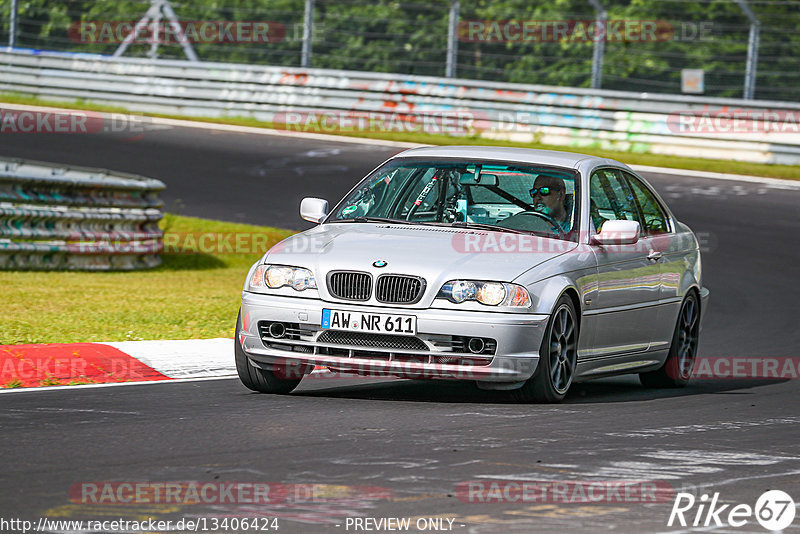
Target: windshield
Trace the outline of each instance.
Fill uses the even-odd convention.
[[[520,164],[456,160],[426,161],[399,159],[387,163],[365,179],[335,208],[328,221],[348,221],[359,222],[379,219],[418,224],[451,224],[455,226],[490,225],[500,230],[523,231],[562,239],[575,240],[578,226],[577,216],[576,173],[571,169]]]

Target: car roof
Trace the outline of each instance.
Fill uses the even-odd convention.
[[[588,163],[593,167],[597,165],[614,165],[622,167],[628,167],[618,162],[610,159],[570,152],[509,147],[501,147],[472,145],[474,146],[434,146],[409,149],[398,154],[394,157],[429,157],[486,159],[576,168],[583,164]]]

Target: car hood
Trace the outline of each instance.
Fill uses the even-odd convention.
[[[327,223],[288,238],[269,250],[264,259],[268,263],[305,267],[313,270],[319,282],[323,280],[328,272],[336,270],[352,270],[372,273],[374,277],[381,274],[404,274],[420,276],[426,279],[429,288],[434,287],[438,290],[444,282],[454,279],[493,280],[511,282],[523,273],[574,248],[575,243],[538,237],[532,235],[420,225],[406,225],[363,223]],[[387,262],[384,267],[374,266],[377,261]],[[321,294],[326,292],[320,283]]]

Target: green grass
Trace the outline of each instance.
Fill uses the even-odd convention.
[[[161,225],[166,231],[180,236],[177,247],[182,253],[165,254],[163,265],[153,270],[132,272],[34,272],[16,271],[0,273],[0,307],[4,316],[0,326],[0,344],[53,343],[163,339],[195,339],[233,336],[242,285],[249,267],[269,247],[293,233],[287,230],[206,220],[167,214]],[[189,233],[196,237],[197,233],[258,235],[263,250],[247,250],[241,253],[185,253],[198,249],[185,237]]]
[[[330,131],[320,128],[310,128],[305,131],[337,135],[435,145],[467,145],[502,146],[571,151],[612,158],[631,165],[642,165],[745,175],[752,175],[785,179],[800,180],[800,166],[766,164],[672,156],[646,153],[608,150],[595,147],[571,147],[548,145],[540,143],[525,143],[488,139],[476,136],[459,137],[412,132],[382,132],[358,130],[342,130]],[[92,104],[84,101],[59,101],[43,100],[33,96],[8,93],[0,95],[0,102],[57,107],[92,111],[129,113],[126,108],[122,107]],[[140,114],[147,116],[254,127],[283,129],[283,125],[274,124],[243,117],[207,118],[145,113]]]

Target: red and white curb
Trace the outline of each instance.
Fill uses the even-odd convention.
[[[64,386],[79,387],[85,385],[135,383],[171,380],[206,379],[236,376],[233,339],[218,338],[207,340],[151,341],[137,341],[94,343],[17,345],[0,346],[0,392],[14,391],[23,388],[37,388],[47,386]]]
[[[110,342],[105,344],[113,347],[172,379],[197,378],[203,378],[236,375],[233,339],[223,338],[205,340],[153,341],[140,341]]]

